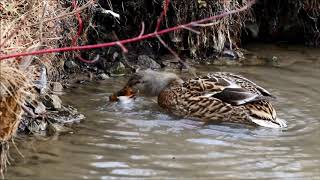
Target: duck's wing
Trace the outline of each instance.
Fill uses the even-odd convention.
[[[268,97],[262,96],[259,95],[251,92],[246,89],[242,88],[225,88],[225,89],[218,93],[212,94],[214,95],[210,96],[221,100],[224,102],[234,105],[240,105],[252,102],[264,100],[270,99]]]
[[[235,74],[227,72],[215,72],[217,73],[212,73],[208,74],[209,78],[211,76],[225,79],[232,82],[249,91],[253,93],[258,94],[262,96],[268,96],[274,98],[276,97],[271,94],[271,93],[262,87],[258,85],[250,80],[240,75]]]
[[[196,78],[187,81],[183,84],[184,88],[187,88],[189,92],[193,93],[193,95],[210,98],[215,98],[232,105],[240,105],[251,102],[268,99],[271,97],[265,96],[255,90],[250,91],[249,89],[243,87],[235,81],[231,79],[224,76],[215,75],[211,74],[207,74],[209,75]]]

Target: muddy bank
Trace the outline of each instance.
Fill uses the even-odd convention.
[[[277,0],[267,1],[259,0],[253,7],[244,12],[238,13],[215,21],[202,27],[198,27],[195,29],[201,33],[199,35],[187,30],[177,31],[163,36],[163,39],[181,56],[185,56],[199,59],[224,55],[225,54],[230,55],[229,50],[234,51],[245,44],[254,41],[260,41],[272,43],[284,42],[289,43],[301,43],[311,46],[317,47],[319,44],[319,32],[317,31],[319,24],[320,3],[313,0],[284,0],[286,1]],[[97,28],[88,32],[88,44],[93,44],[99,42],[106,42],[133,37],[139,34],[141,29],[141,23],[144,22],[145,26],[145,33],[149,33],[154,31],[156,26],[156,21],[162,10],[163,4],[161,0],[157,1],[146,1],[141,0],[133,2],[110,1],[108,4],[106,1],[98,1],[102,8],[108,10],[110,9],[119,14],[119,17],[115,17],[110,14],[107,14],[101,9],[96,10],[93,17],[94,22],[97,24]],[[170,27],[214,15],[226,10],[235,9],[246,4],[246,1],[234,0],[229,1],[190,1],[186,2],[178,1],[172,1],[166,18],[161,25],[161,30]],[[152,56],[156,59],[158,54],[162,54],[167,52],[157,39],[152,39],[128,45],[129,52],[132,57],[134,64],[140,54],[147,54]],[[117,47],[116,50],[100,50],[94,51],[87,56],[92,58],[97,54],[101,55],[104,59],[103,63],[112,62],[113,52],[119,50]],[[99,64],[98,66],[106,67],[106,64]],[[231,56],[238,57],[236,53]]]
[[[215,21],[202,27],[194,28],[201,33],[198,35],[193,32],[186,30],[182,30],[167,34],[162,37],[165,41],[173,50],[177,52],[182,59],[191,59],[195,63],[234,64],[240,63],[231,61],[221,63],[220,59],[243,59],[247,53],[242,47],[249,43],[256,42],[261,42],[285,44],[298,43],[313,47],[318,47],[319,43],[319,32],[317,31],[319,24],[318,18],[320,13],[319,2],[311,0],[299,1],[288,0],[284,1],[279,0],[267,1],[260,0],[251,8],[243,12],[232,15]],[[133,2],[129,1],[124,3],[120,1],[97,1],[101,5],[93,11],[92,21],[96,23],[96,28],[88,30],[86,44],[94,44],[103,42],[107,42],[130,38],[138,35],[141,30],[141,24],[144,23],[145,27],[145,33],[154,32],[156,25],[156,21],[162,10],[163,4],[162,0],[156,1],[145,1],[142,0]],[[125,45],[129,52],[124,55],[119,47],[114,47],[106,49],[100,49],[83,52],[83,56],[92,59],[99,56],[99,61],[91,65],[80,63],[82,70],[87,68],[91,72],[96,72],[102,79],[109,75],[130,73],[142,65],[142,67],[161,68],[172,65],[167,59],[159,58],[169,53],[165,47],[155,38],[139,42]],[[160,26],[163,29],[188,22],[214,15],[226,10],[236,9],[246,4],[247,1],[232,0],[230,1],[191,1],[187,2],[177,1],[172,1],[165,19]],[[119,16],[110,13],[106,13],[106,10],[111,10]],[[211,62],[213,59],[219,59],[215,62]],[[270,58],[265,61],[274,61]]]

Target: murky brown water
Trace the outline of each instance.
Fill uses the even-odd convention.
[[[275,103],[279,117],[286,119],[289,125],[287,129],[280,130],[265,128],[250,128],[233,125],[211,125],[203,127],[201,123],[185,119],[178,119],[163,113],[154,100],[140,97],[134,105],[127,107],[122,107],[117,105],[107,106],[107,97],[112,92],[119,89],[125,82],[125,78],[111,79],[102,83],[92,83],[68,90],[63,102],[73,104],[86,115],[87,119],[78,125],[74,134],[60,136],[49,140],[31,140],[26,143],[20,144],[20,149],[25,156],[24,160],[19,160],[10,167],[6,177],[11,179],[30,178],[37,179],[82,179],[145,178],[155,178],[160,179],[171,178],[246,179],[253,178],[287,179],[291,178],[306,179],[320,179],[320,88],[320,55],[319,50],[308,50],[296,47],[280,48],[259,45],[259,48],[249,47],[259,55],[274,56],[279,58],[279,67],[265,66],[219,67],[208,66],[198,68],[204,72],[210,71],[229,71],[239,73],[255,81],[269,90],[279,98]]]

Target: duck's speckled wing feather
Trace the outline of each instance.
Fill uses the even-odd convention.
[[[274,98],[274,96],[268,91],[250,80],[240,75],[235,74],[227,72],[219,72],[215,73],[210,73],[206,76],[211,76],[216,77],[223,78],[235,83],[236,84],[245,89],[256,94],[262,95],[265,96],[269,96]]]
[[[205,76],[201,76],[201,77],[189,80],[184,83],[183,86],[193,93],[199,94],[200,96],[217,98],[223,101],[232,105],[241,105],[250,102],[265,100],[271,97],[271,94],[266,90],[247,79],[240,76],[229,73],[212,73]]]

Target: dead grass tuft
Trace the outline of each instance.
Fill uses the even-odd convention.
[[[33,88],[32,77],[33,73],[25,71],[20,70],[18,66],[12,63],[4,62],[0,62],[1,75],[0,76],[0,130],[0,159],[0,173],[2,174],[5,168],[8,161],[7,156],[8,151],[6,147],[8,146],[7,142],[10,140],[15,133],[18,127],[21,117],[23,111],[21,106],[28,100],[31,100],[34,96],[32,88]]]

